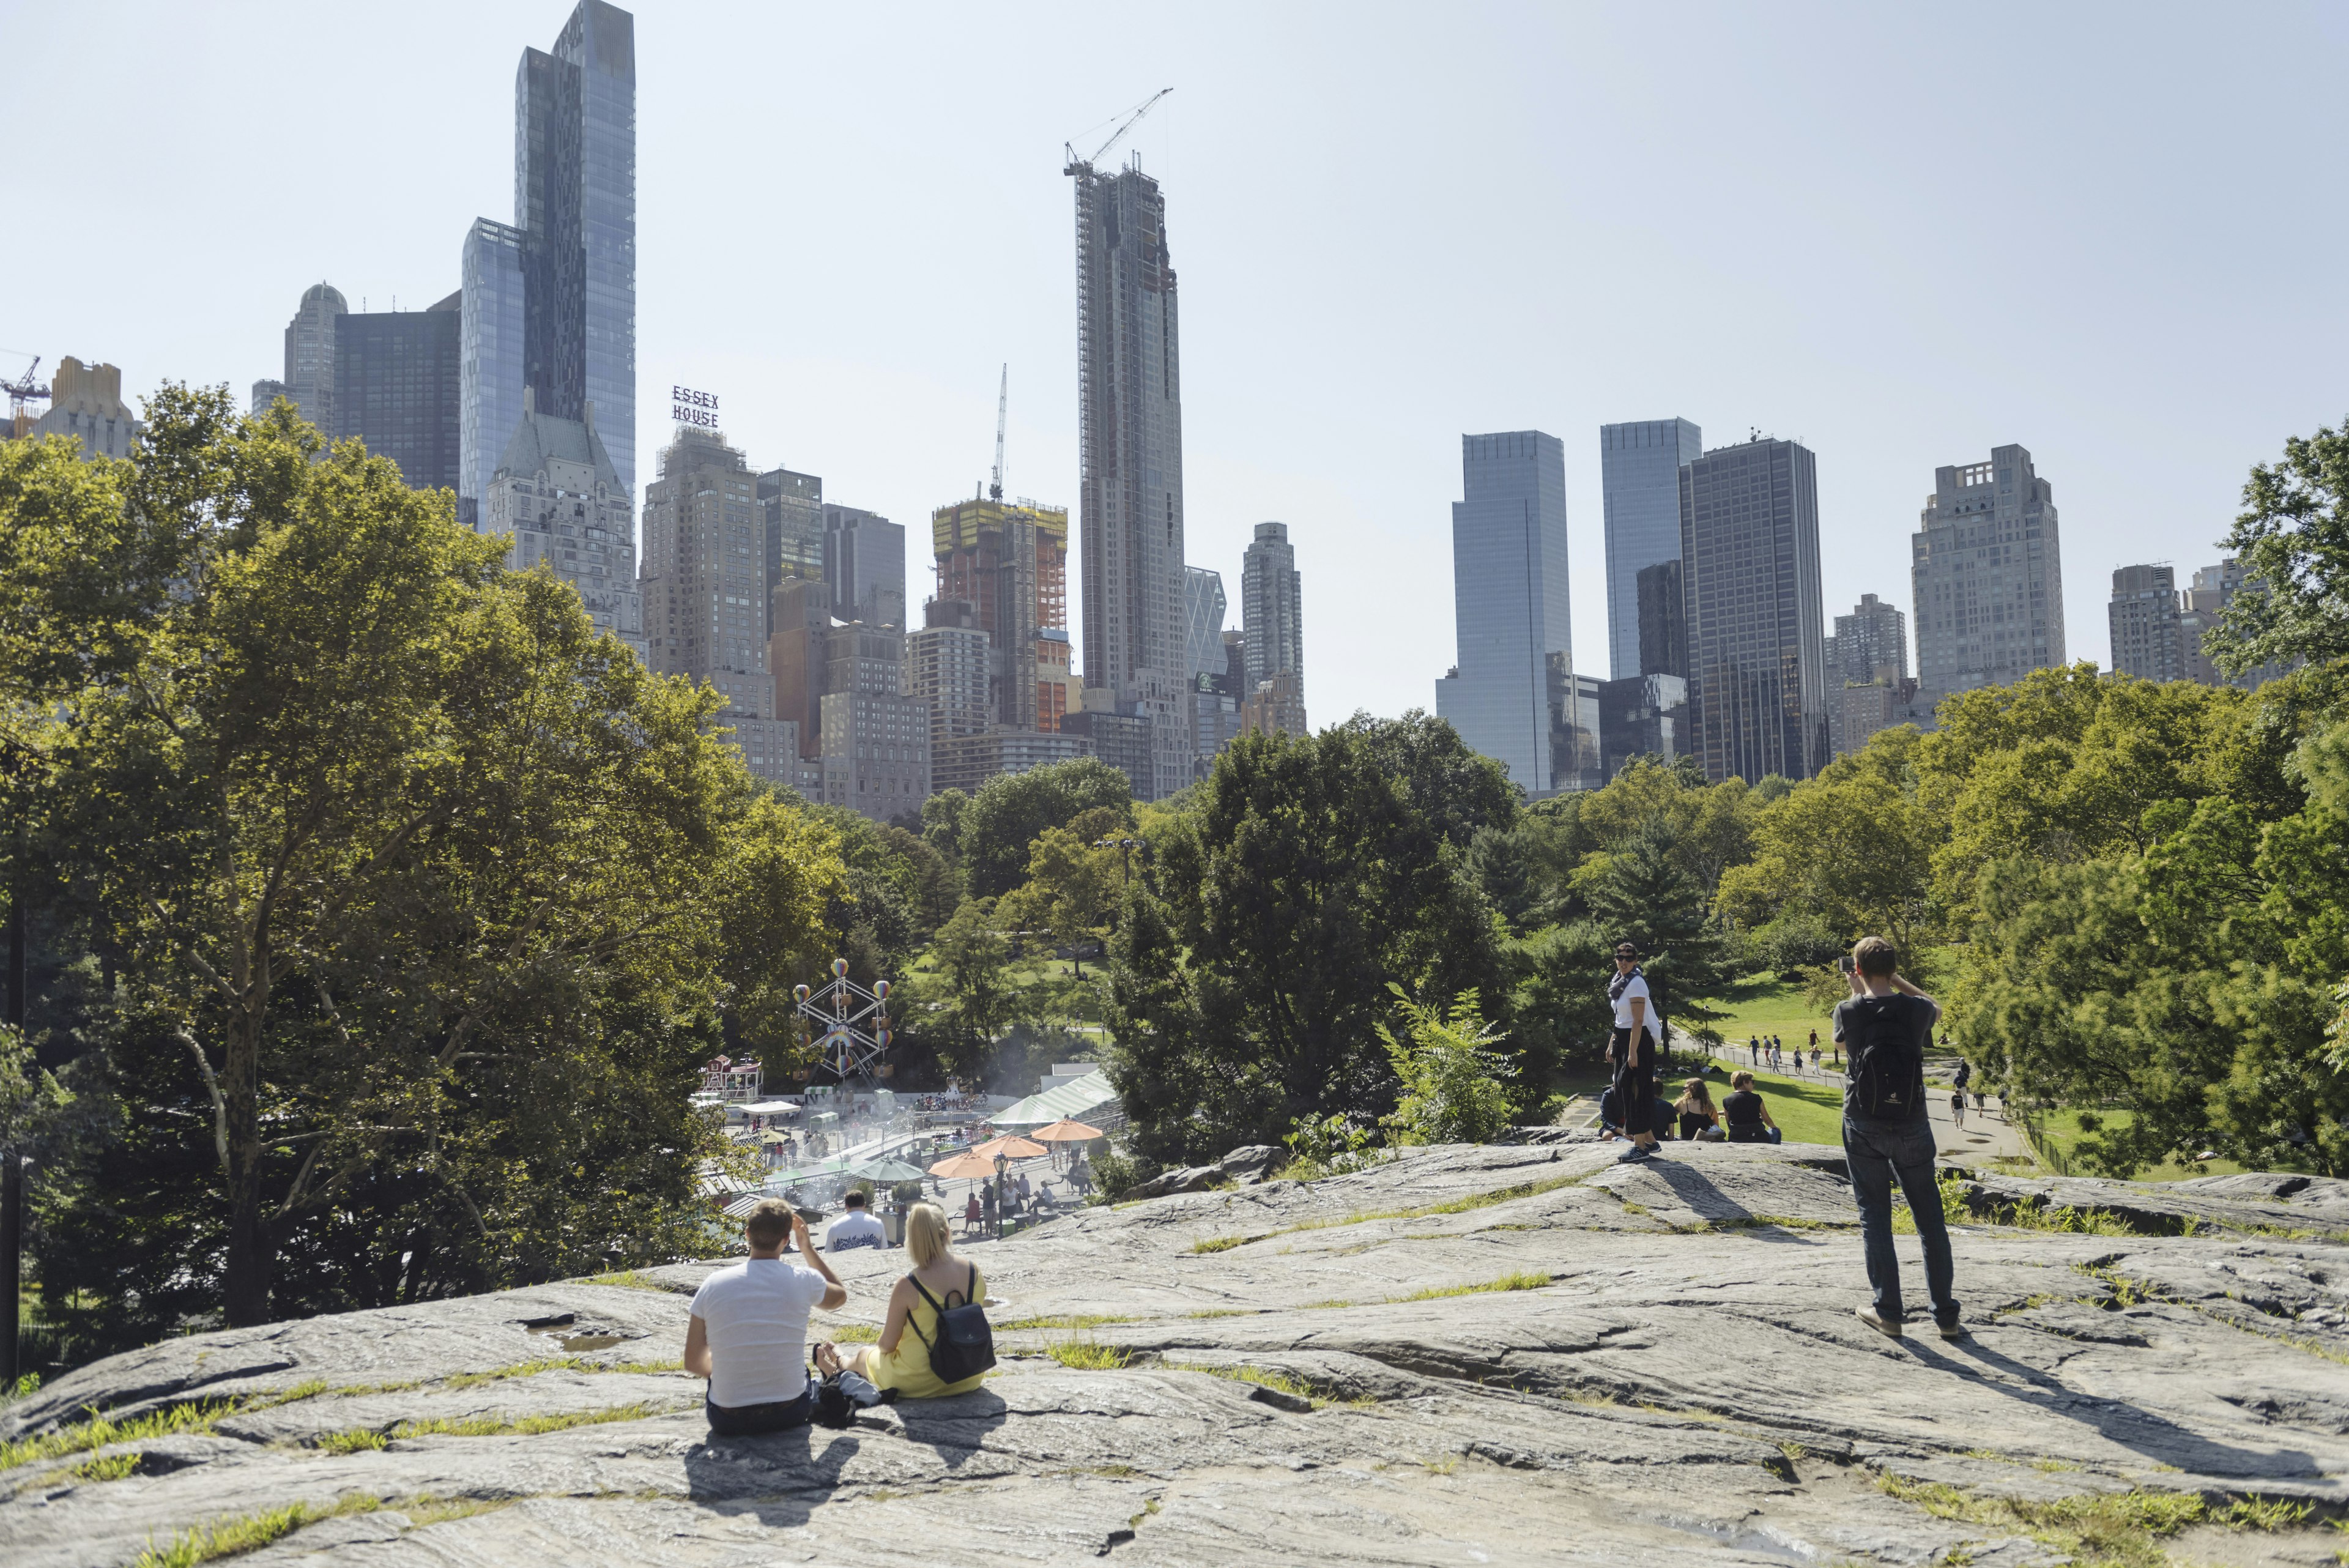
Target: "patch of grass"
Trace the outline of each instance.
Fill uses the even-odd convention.
[[[1184,1315],[1190,1319],[1211,1319],[1249,1315],[1256,1315],[1258,1309],[1206,1309],[1188,1313]]]
[[[1215,1253],[1229,1250],[1240,1245],[1249,1238],[1236,1235],[1199,1238],[1193,1241],[1190,1250],[1195,1254]]]
[[[1057,1329],[1085,1329],[1102,1325],[1125,1324],[1143,1321],[1140,1316],[1114,1314],[1061,1314],[1038,1316],[1007,1321],[995,1326],[1007,1330]]]
[[[445,1500],[425,1494],[400,1503],[400,1510],[417,1528],[497,1511],[510,1505],[513,1499],[465,1499]]]
[[[844,1323],[831,1326],[827,1332],[831,1342],[836,1344],[878,1344],[881,1330],[878,1326],[861,1323]]]
[[[1735,1230],[1773,1228],[1803,1231],[1847,1230],[1854,1227],[1857,1221],[1830,1221],[1795,1216],[1769,1214],[1751,1214],[1735,1219],[1712,1222],[1712,1228],[1718,1230]]]
[[[25,1373],[5,1387],[0,1387],[0,1404],[10,1403],[26,1398],[39,1389],[42,1381],[41,1375],[36,1373]]]
[[[462,1389],[501,1380],[561,1371],[597,1374],[620,1373],[657,1374],[682,1371],[682,1360],[643,1362],[601,1362],[580,1356],[561,1356],[535,1360],[475,1373],[456,1374],[441,1380],[445,1387]]]
[[[138,1470],[141,1457],[137,1451],[88,1460],[63,1471],[64,1478],[76,1482],[103,1482],[125,1479]]]
[[[377,1428],[358,1428],[325,1434],[308,1445],[318,1450],[336,1455],[342,1455],[367,1450],[380,1450],[386,1448],[389,1439],[385,1432]]]
[[[47,1434],[0,1444],[0,1470],[75,1453],[88,1452],[116,1444],[165,1437],[211,1432],[218,1421],[240,1408],[236,1401],[186,1402],[150,1414],[119,1421],[92,1408],[89,1420]]]
[[[667,1288],[639,1270],[627,1270],[599,1273],[586,1277],[583,1282],[669,1293]]]
[[[1078,1370],[1122,1370],[1132,1363],[1132,1353],[1121,1347],[1102,1345],[1090,1339],[1071,1338],[1047,1342],[1044,1347],[1045,1354],[1062,1366]]]
[[[1247,1365],[1215,1365],[1193,1363],[1168,1363],[1169,1369],[1195,1372],[1268,1388],[1309,1401],[1318,1409],[1338,1405],[1351,1408],[1366,1408],[1377,1403],[1371,1397],[1341,1399],[1318,1392],[1312,1386],[1279,1371]]]
[[[1402,1297],[1388,1298],[1391,1302],[1414,1302],[1479,1293],[1541,1289],[1552,1284],[1551,1277],[1545,1273],[1520,1271],[1509,1273],[1489,1282],[1447,1287],[1433,1287]]]
[[[1521,1183],[1506,1188],[1472,1195],[1406,1211],[1406,1217],[1455,1214],[1540,1195],[1580,1183],[1583,1177],[1572,1175],[1560,1175]]]
[[[1455,1472],[1460,1461],[1459,1455],[1451,1455],[1436,1460],[1422,1459],[1418,1461],[1429,1473],[1439,1476],[1449,1476]]]
[[[1350,1308],[1358,1303],[1347,1299],[1330,1299],[1305,1303],[1299,1310],[1308,1311],[1321,1310],[1343,1310]]]
[[[657,1414],[651,1407],[641,1402],[585,1411],[527,1417],[511,1420],[490,1417],[456,1420],[443,1418],[401,1423],[387,1434],[391,1440],[430,1436],[481,1437],[486,1436],[533,1436],[584,1426],[637,1420]]]
[[[194,1568],[197,1564],[258,1550],[312,1522],[374,1511],[382,1506],[379,1499],[360,1495],[320,1510],[298,1501],[275,1510],[210,1521],[177,1534],[171,1542],[159,1546],[150,1542],[136,1561],[134,1568]]]
[[[2083,1568],[2164,1568],[2168,1559],[2159,1542],[2198,1523],[2214,1523],[2234,1529],[2275,1531],[2299,1524],[2309,1513],[2309,1505],[2232,1498],[2225,1508],[2212,1508],[2199,1494],[2135,1491],[2061,1498],[2050,1501],[1974,1497],[1941,1483],[1918,1483],[1887,1474],[1879,1478],[1879,1489],[1939,1518],[2027,1532],[2044,1543],[2072,1557]]]

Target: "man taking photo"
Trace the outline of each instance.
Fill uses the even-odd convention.
[[[1831,1033],[1849,1059],[1843,1133],[1849,1178],[1861,1219],[1865,1262],[1874,1300],[1855,1312],[1861,1320],[1893,1338],[1903,1333],[1902,1290],[1892,1231],[1891,1184],[1897,1179],[1907,1199],[1924,1253],[1927,1282],[1940,1334],[1948,1341],[1962,1337],[1959,1306],[1952,1293],[1953,1262],[1934,1166],[1936,1151],[1927,1106],[1922,1053],[1940,1012],[1934,1001],[1897,973],[1897,953],[1889,940],[1872,935],[1857,943],[1846,971],[1852,995],[1835,1008]]]
[[[1651,995],[1640,966],[1637,946],[1625,940],[1615,948],[1616,972],[1608,988],[1615,1023],[1609,1053],[1615,1064],[1615,1088],[1632,1142],[1618,1158],[1620,1163],[1634,1163],[1652,1158],[1657,1152],[1653,1116],[1655,1043],[1648,1023]]]

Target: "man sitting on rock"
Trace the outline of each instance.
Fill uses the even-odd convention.
[[[828,1227],[824,1246],[825,1251],[832,1252],[852,1248],[886,1248],[885,1227],[869,1210],[869,1195],[862,1189],[853,1189],[843,1197],[844,1212]]]
[[[709,1379],[705,1410],[712,1434],[731,1437],[776,1431],[809,1423],[812,1402],[806,1373],[806,1335],[811,1307],[836,1310],[848,1299],[844,1287],[812,1243],[804,1220],[787,1202],[769,1198],[753,1206],[744,1220],[750,1257],[710,1274],[694,1296],[683,1358],[685,1371]],[[787,1262],[780,1255],[788,1239],[809,1266]]]
[[[1903,1333],[1902,1290],[1892,1231],[1891,1186],[1896,1179],[1905,1194],[1924,1255],[1927,1282],[1941,1338],[1961,1338],[1959,1306],[1952,1293],[1953,1262],[1934,1165],[1936,1150],[1927,1106],[1922,1053],[1940,1014],[1937,1003],[1897,973],[1897,953],[1889,940],[1870,936],[1856,944],[1848,981],[1853,994],[1834,1010],[1832,1033],[1850,1057],[1843,1127],[1847,1171],[1861,1219],[1865,1261],[1874,1301],[1855,1310],[1862,1322],[1896,1339]]]

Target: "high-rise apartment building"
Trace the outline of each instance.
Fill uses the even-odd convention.
[[[1920,711],[1929,714],[1950,694],[2018,680],[2032,670],[2061,666],[2066,659],[2057,516],[2049,483],[2037,477],[2028,450],[2012,444],[1994,449],[1988,462],[1940,467],[1911,545]]]
[[[1674,419],[1602,425],[1600,436],[1609,616],[1610,680],[1619,680],[1645,673],[1682,673],[1685,655],[1678,612],[1654,583],[1643,593],[1641,575],[1663,563],[1677,562],[1680,553],[1679,470],[1702,455],[1701,429],[1690,421]],[[1650,610],[1660,624],[1649,629]]]
[[[1284,734],[1301,738],[1310,734],[1303,701],[1300,677],[1280,673],[1268,678],[1240,701],[1237,716],[1239,733]]]
[[[925,607],[925,627],[905,635],[905,691],[930,704],[929,730],[934,763],[950,741],[986,733],[994,724],[988,634],[978,625],[977,608],[966,600],[932,600]]]
[[[549,51],[525,48],[517,69],[513,223],[475,222],[465,242],[461,291],[462,472],[471,490],[460,490],[460,515],[482,493],[519,413],[522,389],[530,387],[541,415],[581,420],[586,402],[595,402],[610,456],[624,488],[635,482],[636,100],[633,16],[603,0],[580,0]]]
[[[27,433],[32,439],[64,433],[81,441],[86,457],[128,458],[146,429],[121,397],[121,373],[118,366],[103,363],[88,366],[71,355],[62,358],[51,379],[48,407],[37,420],[30,421]]]
[[[1249,693],[1277,675],[1296,676],[1300,701],[1302,675],[1301,581],[1285,523],[1267,522],[1256,525],[1254,538],[1244,553],[1242,578],[1242,627],[1246,640]]]
[[[588,403],[583,421],[538,415],[526,389],[523,413],[488,490],[484,532],[512,535],[507,562],[514,570],[528,571],[542,564],[575,590],[599,630],[614,635],[648,663],[650,654],[643,625],[643,589],[636,567],[635,529],[630,493],[619,482],[596,427],[595,404]],[[761,703],[754,711],[761,715],[772,711]]]
[[[2195,569],[2190,588],[2181,591],[2180,636],[2182,673],[2188,679],[2212,685],[2233,684],[2248,691],[2299,667],[2299,661],[2272,661],[2230,678],[2218,670],[2204,649],[2204,636],[2217,624],[2222,608],[2247,585],[2247,575],[2238,560],[2227,558],[2215,565]]]
[[[898,817],[916,816],[933,790],[928,705],[917,697],[828,691],[823,698],[822,774],[824,802],[852,809],[872,820],[885,823]],[[902,641],[902,632],[891,628],[888,636]]]
[[[1247,692],[1246,648],[1244,632],[1226,629],[1221,635],[1222,669],[1195,676],[1193,683],[1195,772],[1202,780],[1211,772],[1214,761],[1241,732],[1240,708]]]
[[[1227,601],[1220,575],[1211,569],[1185,566],[1186,674],[1195,682],[1201,677],[1219,677],[1225,670],[1224,620]]]
[[[1133,701],[1121,703],[1107,688],[1087,686],[1080,691],[1081,708],[1063,716],[1061,733],[1081,741],[1098,759],[1125,774],[1138,798],[1157,779],[1153,718]]]
[[[1141,799],[1160,799],[1185,786],[1192,779],[1194,748],[1185,653],[1185,534],[1177,290],[1167,244],[1164,194],[1136,165],[1106,173],[1080,159],[1066,166],[1075,182],[1079,365],[1081,559],[1084,575],[1083,680],[1148,722],[1151,762],[1134,785]]]
[[[283,394],[295,403],[302,417],[330,441],[336,428],[334,406],[334,387],[337,319],[348,311],[345,296],[323,281],[307,288],[285,332]]]
[[[2180,679],[2186,674],[2180,620],[2180,605],[2173,567],[2168,565],[2135,565],[2114,570],[2108,616],[2113,671],[2158,682]]]
[[[870,511],[828,503],[823,505],[825,535],[824,571],[833,593],[832,614],[837,619],[905,628],[906,621],[905,529]]]
[[[1837,756],[1860,748],[1874,732],[1903,721],[1916,689],[1909,675],[1906,616],[1873,594],[1864,594],[1850,615],[1837,616],[1825,643],[1831,749]]]
[[[793,577],[818,583],[827,582],[824,566],[825,536],[822,479],[780,468],[759,474],[756,492],[763,525],[766,579],[770,591]],[[771,600],[769,632],[776,630]]]
[[[358,438],[371,453],[394,460],[410,489],[460,488],[461,290],[421,312],[343,313],[335,318],[331,363],[331,427],[323,427],[333,439]]]
[[[659,459],[660,477],[647,486],[641,561],[649,668],[658,674],[683,674],[708,681],[729,699],[735,716],[771,718],[776,689],[767,665],[767,597],[756,472],[719,432],[682,425]]]
[[[1829,760],[1831,742],[1820,577],[1815,456],[1796,441],[1760,438],[1706,452],[1681,470],[1682,574],[1690,651],[1688,679],[1692,746],[1710,779],[1810,776]]]
[[[1437,714],[1454,726],[1469,748],[1503,763],[1514,782],[1535,796],[1560,788],[1554,765],[1553,722],[1571,723],[1579,709],[1573,696],[1563,445],[1557,438],[1535,430],[1462,437],[1464,499],[1452,507],[1457,665],[1436,684]]]
[[[1052,732],[1072,705],[1069,693],[1071,679],[1067,623],[1066,568],[1069,519],[1067,510],[1024,500],[1011,503],[977,497],[937,508],[932,515],[937,598],[969,602],[990,641],[993,722],[1011,731]]]
[[[820,578],[792,576],[774,585],[769,592],[768,661],[774,690],[772,712],[797,723],[802,755],[812,759],[819,754],[822,698],[824,691],[825,645],[831,628],[829,587]]]

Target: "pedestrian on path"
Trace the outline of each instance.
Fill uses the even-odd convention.
[[[1951,1109],[1953,1127],[1961,1130],[1964,1127],[1966,1094],[1964,1090],[1961,1088],[1952,1090],[1951,1097]]]
[[[1899,975],[1895,948],[1884,939],[1868,936],[1856,944],[1846,976],[1852,995],[1835,1009],[1831,1033],[1851,1054],[1843,1127],[1847,1172],[1858,1210],[1872,1302],[1854,1311],[1864,1323],[1896,1339],[1904,1332],[1901,1283],[1892,1230],[1891,1187],[1896,1179],[1905,1195],[1924,1255],[1927,1282],[1940,1337],[1954,1340],[1964,1334],[1953,1290],[1953,1262],[1934,1165],[1936,1150],[1927,1108],[1922,1054],[1940,1012],[1933,1000]]]
[[[1615,951],[1617,972],[1607,987],[1614,1021],[1609,1054],[1618,1064],[1614,1087],[1627,1117],[1627,1129],[1633,1142],[1619,1158],[1619,1162],[1632,1163],[1652,1158],[1657,1151],[1651,1106],[1654,1103],[1654,1038],[1647,1022],[1651,1002],[1648,984],[1639,964],[1639,950],[1629,940],[1618,942]]]

